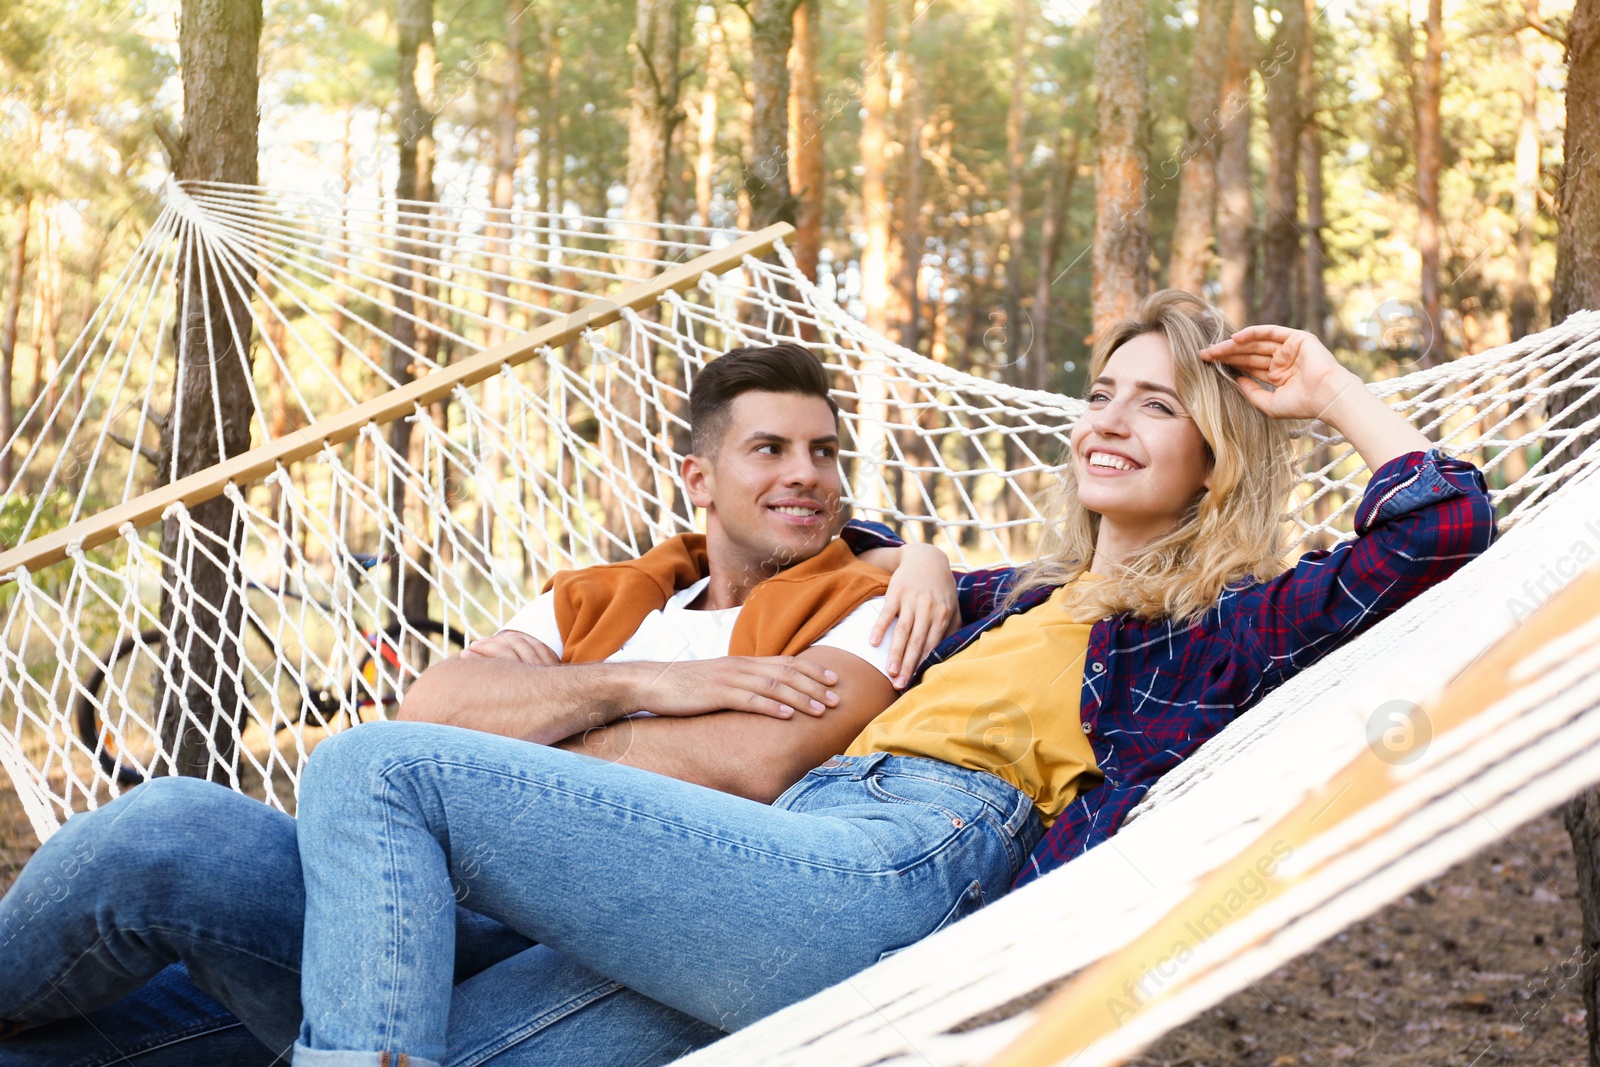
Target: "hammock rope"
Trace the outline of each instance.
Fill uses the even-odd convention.
[[[226,743],[207,742],[210,775],[289,811],[309,749],[328,729],[391,714],[410,677],[466,641],[491,633],[556,570],[637,554],[695,523],[679,478],[688,386],[707,360],[736,345],[802,341],[824,358],[841,404],[846,496],[859,516],[887,521],[971,566],[1029,558],[1037,542],[1040,497],[1083,404],[1075,398],[1020,389],[914,354],[873,333],[797,269],[777,228],[757,234],[445,203],[323,197],[209,183],[172,184],[161,213],[7,444],[24,460],[0,498],[0,757],[38,837],[174,762],[168,738],[222,721]],[[1488,476],[1504,536],[1483,559],[1284,685],[1156,786],[1113,841],[909,951],[696,1055],[695,1063],[977,1063],[998,1052],[1040,1014],[999,1009],[1079,971],[1080,989],[1150,960],[1111,961],[1229,862],[1366,749],[1365,720],[1379,698],[1411,700],[1452,723],[1450,679],[1573,580],[1576,539],[1600,551],[1600,417],[1581,414],[1600,390],[1600,312],[1587,312],[1537,336],[1369,386],[1446,451],[1475,461]],[[1075,1063],[1114,1062],[1272,959],[1301,950],[1483,842],[1484,822],[1524,819],[1598,776],[1590,678],[1544,663],[1491,709],[1436,737],[1425,762],[1393,771],[1402,784],[1344,820],[1378,819],[1382,828],[1331,858],[1321,829],[1294,852],[1309,874],[1269,902],[1242,912]],[[193,413],[166,409],[179,363],[205,358],[226,338],[250,353],[251,450],[173,484],[157,470],[163,432],[180,441]],[[1285,519],[1297,552],[1345,539],[1368,471],[1344,438],[1317,422],[1306,429],[1299,491]],[[194,558],[222,569],[245,620],[237,633],[209,627],[185,576]],[[165,649],[181,633],[205,644],[215,667],[203,676]],[[194,521],[193,507],[220,496],[232,504],[232,528],[218,535]],[[1476,817],[1437,786],[1474,767]],[[1594,668],[1589,632],[1573,622],[1569,660]],[[407,419],[410,444],[398,451],[388,429]],[[161,718],[156,692],[185,694]],[[181,618],[161,620],[164,594]],[[222,299],[247,310],[236,323]]]

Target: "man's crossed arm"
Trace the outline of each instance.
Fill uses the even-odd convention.
[[[556,746],[649,770],[769,804],[813,768],[831,756],[843,752],[860,731],[894,700],[895,690],[885,675],[858,657],[833,647],[817,646],[795,656],[801,671],[826,670],[836,679],[837,704],[821,714],[795,716],[787,721],[770,715],[734,710],[719,710],[687,718],[627,718],[569,737]]]
[[[842,750],[894,697],[893,687],[881,673],[861,659],[837,649],[816,646],[794,657],[730,657],[688,662],[561,665],[549,647],[525,634],[505,630],[468,652],[427,669],[406,693],[398,719],[439,722],[565,748],[769,803],[813,767]],[[624,718],[641,709],[657,717]]]

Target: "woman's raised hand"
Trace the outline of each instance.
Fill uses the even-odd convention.
[[[1274,325],[1256,325],[1237,331],[1231,338],[1202,350],[1198,355],[1207,361],[1223,363],[1243,373],[1233,380],[1249,402],[1269,417],[1284,419],[1319,419],[1346,388],[1360,385],[1360,378],[1342,366],[1318,338],[1307,332]],[[1272,390],[1262,387],[1260,380],[1272,385]]]

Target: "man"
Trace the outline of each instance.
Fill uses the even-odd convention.
[[[558,576],[544,595],[512,618],[498,634],[424,673],[408,693],[399,718],[463,726],[568,748],[769,802],[812,767],[841,750],[893,697],[891,648],[873,641],[887,575],[855,559],[845,544],[834,540],[840,491],[837,415],[821,364],[798,344],[730,353],[708,365],[695,380],[690,404],[691,452],[681,468],[688,497],[706,513],[706,536],[676,538],[633,561]]]
[[[691,395],[692,454],[682,464],[690,499],[706,512],[706,536],[676,538],[636,560],[564,575],[495,636],[424,672],[406,696],[400,717],[446,723],[556,745],[760,800],[770,800],[849,742],[894,696],[894,686],[945,633],[949,602],[886,593],[887,575],[857,560],[833,536],[839,521],[838,415],[820,362],[800,345],[730,351],[696,376]],[[30,1024],[62,1019],[0,1043],[0,1064],[132,1062],[147,1065],[268,1062],[291,1046],[299,1024],[298,975],[304,895],[292,819],[219,786],[187,779],[157,779],[93,813],[75,817],[37,853],[0,905],[0,1017]],[[471,900],[438,903],[456,910],[457,981],[490,968],[519,975],[515,1004],[463,986],[453,1010],[464,1063],[542,1043],[546,1051],[605,1034],[605,1015],[627,1019],[627,1055],[655,1062],[703,1043],[715,1033],[577,966],[470,910]],[[937,572],[927,553],[902,581]],[[879,549],[872,561],[897,565],[896,550]],[[890,626],[904,598],[910,625]]]

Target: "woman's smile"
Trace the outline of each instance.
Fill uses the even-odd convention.
[[[1137,463],[1125,454],[1114,450],[1097,448],[1092,448],[1086,451],[1085,467],[1088,473],[1102,477],[1113,477],[1135,474],[1144,469],[1144,465]]]

